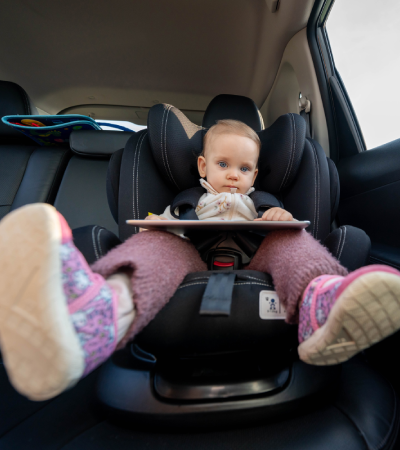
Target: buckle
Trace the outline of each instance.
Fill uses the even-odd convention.
[[[209,270],[237,270],[241,269],[242,265],[242,254],[238,251],[231,248],[221,247],[217,248],[211,249],[206,253],[205,258]]]

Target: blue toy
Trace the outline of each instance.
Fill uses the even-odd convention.
[[[70,133],[74,130],[97,130],[101,131],[100,125],[104,125],[126,131],[132,131],[127,128],[118,125],[107,123],[99,123],[90,117],[82,115],[15,115],[13,116],[6,116],[2,117],[2,122],[7,125],[10,126],[29,137],[42,146],[51,146],[64,144],[69,142]]]

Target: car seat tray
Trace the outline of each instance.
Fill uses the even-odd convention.
[[[249,231],[260,232],[287,229],[305,229],[310,225],[310,221],[221,221],[180,220],[161,220],[157,221],[141,220],[126,220],[127,224],[143,228],[149,230],[162,230],[171,232],[181,234],[195,230],[207,231],[207,230],[230,231]]]

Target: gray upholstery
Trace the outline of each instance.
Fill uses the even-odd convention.
[[[108,204],[106,192],[106,179],[108,164],[108,159],[96,159],[73,156],[68,165],[62,181],[54,204],[58,211],[65,217],[71,228],[77,228],[94,224],[102,226],[118,235],[118,227],[111,214]]]
[[[17,208],[30,203],[41,202],[53,203],[57,191],[65,168],[71,154],[69,147],[40,147],[35,142],[8,126],[1,123],[0,128],[0,219],[9,212]],[[35,113],[27,95],[21,87],[11,82],[0,81],[0,116],[15,114],[31,114]]]

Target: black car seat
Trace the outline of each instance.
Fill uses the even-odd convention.
[[[168,304],[135,340],[132,349],[135,359],[143,362],[154,383],[153,387],[147,384],[141,370],[128,372],[113,359],[105,368],[100,391],[104,402],[118,409],[126,409],[138,413],[144,401],[128,403],[120,397],[121,388],[135,385],[134,392],[140,391],[143,400],[145,394],[149,404],[160,398],[167,402],[197,402],[195,407],[187,406],[188,418],[193,411],[208,413],[218,406],[225,413],[231,408],[222,406],[227,397],[244,397],[264,393],[273,410],[276,406],[273,393],[279,397],[284,385],[291,385],[287,393],[293,402],[284,400],[290,410],[321,390],[330,388],[336,368],[320,370],[295,361],[297,342],[296,327],[287,325],[283,320],[261,320],[259,313],[260,291],[274,290],[270,275],[254,271],[234,271],[236,278],[233,288],[231,313],[229,317],[207,316],[200,311],[204,292],[214,273],[210,271],[188,275]],[[204,129],[193,124],[178,110],[170,105],[159,104],[149,110],[148,129],[139,133],[129,140],[124,150],[113,155],[109,168],[109,194],[111,211],[119,224],[119,233],[122,241],[139,230],[125,223],[127,219],[143,219],[149,211],[160,214],[180,191],[198,186],[197,155],[202,151]],[[327,159],[319,143],[306,139],[306,122],[298,115],[288,114],[279,118],[271,127],[259,133],[262,145],[259,163],[258,188],[276,195],[296,218],[310,221],[310,233],[322,241],[329,235],[332,218],[330,172]],[[233,118],[238,118],[261,130],[262,125],[257,108],[251,100],[241,98],[241,107]],[[221,96],[214,99],[205,115],[206,123],[209,117],[214,121],[227,115],[228,108],[221,108],[223,116],[218,116],[218,102],[237,100],[231,96]],[[366,260],[370,241],[361,230],[354,230],[364,244],[358,263]],[[226,384],[225,388],[215,395],[215,383]],[[192,373],[208,373],[210,378],[199,376],[194,380]],[[268,347],[268,362],[259,355]],[[321,379],[318,385],[314,383],[315,375]],[[215,402],[211,408],[208,404],[211,398]],[[338,189],[337,183],[332,183],[333,188]],[[237,371],[238,362],[243,370]],[[119,176],[118,183],[112,177]],[[234,407],[240,410],[240,402]]]
[[[0,219],[9,212],[23,205],[36,202],[45,202],[53,204],[64,172],[72,153],[67,146],[42,147],[27,137],[0,121]],[[36,113],[25,91],[15,83],[0,80],[0,117],[7,115],[17,114],[24,115]]]

